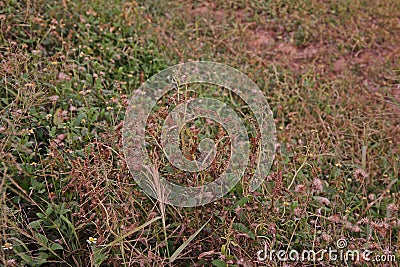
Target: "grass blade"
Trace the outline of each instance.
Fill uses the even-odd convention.
[[[188,245],[201,231],[208,223],[211,219],[211,217],[206,223],[193,234],[176,250],[170,258],[170,263],[172,263],[180,254]]]
[[[114,245],[119,242],[125,238],[138,231],[146,227],[156,221],[160,219],[161,219],[160,215],[159,217],[154,218],[151,220],[143,224],[142,225],[135,228],[118,238],[112,242],[106,245],[106,247],[110,247]]]

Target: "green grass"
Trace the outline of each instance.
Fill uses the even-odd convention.
[[[0,249],[0,266],[282,266],[282,261],[256,263],[256,253],[266,244],[274,250],[335,248],[337,239],[345,238],[352,249],[368,249],[378,254],[391,253],[400,259],[399,181],[400,143],[400,70],[399,31],[400,3],[394,0],[364,1],[293,1],[175,1],[168,3],[160,1],[65,1],[0,1],[0,204],[0,245],[12,244],[13,250]],[[247,74],[263,91],[273,112],[277,130],[278,146],[273,167],[264,184],[255,193],[248,192],[246,183],[253,166],[248,167],[245,178],[224,199],[196,208],[182,208],[163,205],[146,196],[130,175],[123,156],[121,133],[124,114],[133,91],[152,75],[171,65],[192,60],[211,60],[229,65]],[[178,183],[194,185],[212,180],[222,171],[229,151],[229,141],[222,142],[214,168],[191,176],[171,167],[154,140],[160,139],[161,125],[148,127],[149,153],[166,178]],[[182,150],[195,157],[197,144],[205,137],[218,139],[227,134],[216,126],[204,126],[204,121],[197,120],[180,134],[184,143]],[[237,109],[256,142],[257,126],[251,126],[251,113],[243,107],[239,99],[216,87],[195,87],[199,95],[213,96]],[[179,95],[173,91],[162,99],[151,120],[162,122],[165,117],[163,106],[171,99],[170,110],[181,100],[191,96],[191,90]],[[340,262],[325,261],[326,266],[343,266]],[[98,238],[95,244],[88,245],[89,237]],[[371,262],[360,266],[381,266]]]

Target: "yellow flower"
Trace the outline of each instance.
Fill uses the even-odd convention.
[[[113,110],[113,107],[109,106],[107,106],[106,109],[107,111],[112,110]]]
[[[47,121],[48,120],[52,117],[52,114],[47,114],[46,117]]]
[[[342,165],[341,163],[336,163],[335,166],[339,168],[343,166]]]
[[[97,238],[90,237],[86,240],[89,245],[96,244],[97,242]]]
[[[82,124],[85,124],[86,122],[85,118],[84,120],[83,118],[81,121]]]
[[[13,248],[12,244],[7,242],[8,243],[5,243],[2,247],[3,250],[12,250]]]

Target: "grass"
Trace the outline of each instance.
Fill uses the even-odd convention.
[[[391,254],[400,259],[399,181],[400,143],[400,49],[400,3],[394,0],[364,1],[315,1],[183,1],[96,1],[86,2],[67,0],[50,2],[38,0],[18,2],[8,0],[0,2],[0,122],[0,205],[1,246],[12,246],[12,250],[0,249],[0,265],[8,266],[282,266],[278,260],[257,262],[257,251],[266,247],[279,251],[335,248],[337,239],[345,238],[352,249],[368,249],[379,255]],[[193,208],[181,208],[162,204],[146,196],[130,175],[123,156],[121,133],[124,114],[133,91],[152,75],[171,65],[194,60],[211,60],[235,67],[250,77],[264,93],[274,114],[278,143],[275,161],[269,176],[256,192],[248,192],[246,183],[253,166],[248,167],[245,178],[224,198],[204,206]],[[196,156],[198,143],[206,137],[221,141],[213,168],[190,176],[171,167],[155,141],[160,139],[161,125],[148,126],[149,153],[163,174],[176,183],[195,185],[216,179],[224,167],[230,147],[225,131],[216,125],[206,125],[199,119],[190,124],[181,135],[183,142],[182,149],[188,157]],[[257,126],[252,125],[251,115],[236,96],[230,96],[222,88],[192,86],[198,94],[218,98],[237,110],[257,145]],[[173,91],[164,97],[152,115],[152,122],[162,122],[168,111],[193,93],[190,88],[181,95]],[[308,265],[342,266],[343,262],[325,260]],[[385,266],[377,262],[351,262],[351,266]],[[97,238],[96,242],[87,242],[90,237]]]

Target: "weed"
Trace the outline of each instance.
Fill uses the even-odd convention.
[[[253,266],[260,264],[279,266],[279,262],[257,262],[257,251],[266,247],[276,250],[324,249],[336,246],[336,241],[344,237],[351,249],[368,249],[377,254],[394,255],[399,259],[399,191],[400,107],[399,48],[399,1],[314,1],[172,1],[91,1],[8,1],[0,2],[0,164],[1,238],[0,263],[5,266]],[[190,186],[202,185],[214,180],[223,172],[231,150],[227,132],[220,126],[204,119],[193,120],[180,132],[180,148],[189,160],[199,156],[198,145],[203,138],[211,138],[218,143],[216,157],[209,169],[193,174],[181,171],[168,162],[159,145],[162,124],[170,111],[185,100],[200,96],[214,97],[236,110],[248,130],[253,152],[243,180],[222,199],[201,207],[183,208],[160,204],[144,194],[131,177],[123,157],[121,131],[125,111],[132,93],[149,77],[170,65],[193,60],[209,60],[224,63],[243,71],[261,88],[270,104],[278,131],[277,155],[270,174],[258,191],[248,192],[248,181],[256,160],[260,134],[252,114],[240,98],[223,88],[193,84],[179,91],[173,90],[162,97],[150,116],[146,131],[149,155],[163,176],[174,183]],[[320,264],[336,264],[324,259]]]

